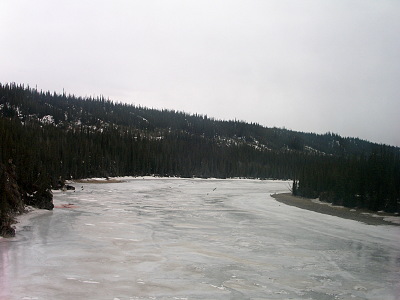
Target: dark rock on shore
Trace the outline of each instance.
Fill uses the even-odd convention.
[[[58,190],[64,190],[62,191],[69,190],[75,190],[75,187],[67,184],[65,184],[65,180],[61,178],[61,175],[56,184],[53,184],[53,189]]]
[[[65,185],[65,189],[68,190],[75,190],[75,187],[70,185]]]
[[[0,236],[7,238],[10,237],[14,237],[15,235],[15,229],[10,226],[12,225],[8,222],[4,222],[4,220],[1,221],[0,230]],[[8,221],[10,221],[9,219]]]
[[[51,190],[49,189],[38,189],[31,195],[25,195],[24,200],[25,204],[33,206],[37,208],[42,209],[52,210],[54,207],[52,200],[53,196]]]

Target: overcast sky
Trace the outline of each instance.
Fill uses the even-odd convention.
[[[376,142],[400,146],[400,0],[257,0],[158,0],[112,0],[70,0],[66,1],[42,0],[0,0],[0,82],[23,83],[47,91],[65,92],[81,96],[102,95],[116,101],[157,108],[164,108],[203,114],[220,119],[234,119],[256,122],[269,127],[284,127],[295,130],[320,133],[333,132],[344,136],[357,137]]]

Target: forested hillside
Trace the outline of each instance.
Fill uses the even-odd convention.
[[[321,135],[276,128],[267,128],[258,124],[233,121],[216,120],[203,115],[190,115],[183,112],[151,109],[139,106],[117,103],[103,97],[93,98],[83,98],[70,95],[45,92],[15,84],[0,84],[0,159],[3,182],[7,178],[5,170],[15,167],[17,180],[25,195],[32,195],[24,202],[36,203],[35,195],[47,192],[61,180],[91,177],[150,175],[192,177],[237,177],[294,179],[294,193],[306,196],[321,196],[325,199],[346,204],[393,211],[398,211],[400,177],[399,148],[376,144],[355,138],[343,138],[336,134],[329,133]],[[3,218],[10,211],[17,211],[21,209],[2,191],[0,210]]]

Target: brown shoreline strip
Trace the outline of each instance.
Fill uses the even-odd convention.
[[[111,183],[120,183],[124,182],[124,180],[116,179],[78,179],[73,181],[73,182],[78,183],[92,183],[96,184]]]
[[[380,213],[358,208],[352,209],[344,207],[332,206],[325,204],[320,204],[314,202],[310,199],[294,196],[289,193],[284,193],[280,194],[272,194],[271,196],[276,200],[281,203],[307,210],[329,215],[340,217],[345,219],[349,219],[358,221],[370,225],[392,225],[399,226],[400,224],[384,220],[382,218],[389,217],[398,217],[393,214],[385,213]]]

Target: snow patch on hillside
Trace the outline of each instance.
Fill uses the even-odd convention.
[[[43,124],[48,125],[53,125],[55,124],[54,117],[51,115],[46,115],[42,118],[38,120]]]

